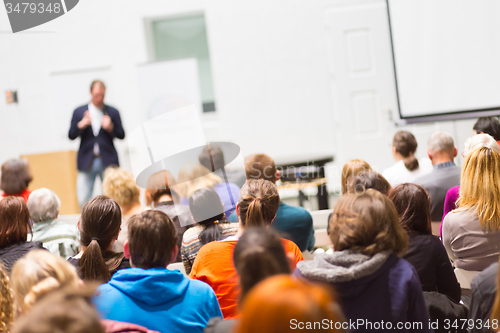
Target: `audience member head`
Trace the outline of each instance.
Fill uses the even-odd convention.
[[[364,193],[368,188],[374,189],[380,192],[385,195],[388,195],[390,190],[391,190],[391,186],[387,180],[379,173],[374,171],[369,170],[365,172],[361,172],[356,175],[352,176],[348,181],[348,194],[357,194]]]
[[[225,164],[224,155],[222,150],[218,145],[208,144],[199,155],[199,161],[203,166],[209,170],[214,171],[224,168]]]
[[[156,206],[159,202],[161,197],[169,197],[171,201],[175,195],[175,192],[170,188],[178,183],[170,172],[166,170],[162,170],[150,176],[147,183],[147,188],[145,191],[145,201],[147,206]]]
[[[464,147],[464,151],[463,156],[465,157],[471,152],[479,148],[484,147],[491,149],[499,154],[500,154],[500,149],[498,144],[493,137],[488,134],[479,134],[468,138],[465,142]]]
[[[130,218],[128,222],[128,228],[129,238],[124,245],[124,250],[125,256],[129,258],[132,266],[147,269],[159,267],[164,268],[176,258],[179,249],[177,247],[177,231],[174,222],[164,212],[157,210],[147,210]]]
[[[225,222],[224,207],[218,194],[214,190],[206,188],[198,190],[192,194],[189,200],[189,207],[193,218],[198,224],[203,226],[204,230],[200,233],[199,238],[202,245],[222,239],[222,230],[219,224]]]
[[[176,188],[181,196],[185,198],[189,198],[194,192],[202,188],[211,188],[213,189],[215,185],[221,183],[222,179],[218,176],[213,173],[208,169],[202,165],[198,163],[189,163],[184,165],[179,172],[178,180],[178,184]]]
[[[450,134],[443,132],[437,132],[432,134],[428,140],[427,145],[427,150],[428,156],[434,166],[435,165],[452,161],[456,156],[458,151]]]
[[[253,226],[260,227],[266,227],[271,224],[275,217],[280,203],[280,199],[277,187],[274,183],[263,179],[254,179],[246,182],[240,192],[239,202],[236,209],[241,225],[245,228]]]
[[[80,239],[84,251],[79,261],[79,267],[81,275],[86,280],[94,280],[107,282],[110,278],[110,272],[104,260],[102,252],[111,251],[113,245],[119,234],[121,225],[121,210],[117,203],[112,199],[103,195],[95,197],[85,204],[82,211],[79,223]]]
[[[35,304],[29,313],[19,318],[15,323],[13,333],[90,333],[104,333],[105,331],[101,324],[99,315],[91,303],[91,298],[95,291],[95,287],[89,286],[77,288],[68,287],[51,293]]]
[[[33,191],[30,195],[27,203],[32,221],[35,223],[44,222],[56,219],[59,213],[61,202],[58,196],[52,191],[46,188],[42,188]]]
[[[22,313],[27,313],[34,303],[49,293],[57,289],[69,286],[73,287],[77,287],[80,281],[77,275],[75,268],[65,260],[47,251],[41,250],[33,250],[15,263],[12,272],[12,288],[14,297],[18,310]]]
[[[274,183],[278,180],[280,175],[275,163],[273,159],[269,156],[265,154],[254,154],[246,157],[244,162],[245,166],[245,171],[247,180],[254,179],[263,179]]]
[[[33,178],[30,172],[29,167],[27,160],[23,159],[11,159],[2,164],[1,168],[0,185],[0,189],[4,191],[6,195],[14,195],[19,194],[28,188],[29,184],[33,179]]]
[[[334,292],[329,286],[314,284],[286,275],[280,275],[271,277],[258,284],[249,293],[243,303],[241,320],[237,325],[235,332],[242,333],[295,332],[299,326],[294,327],[292,323],[321,323],[327,320],[330,325],[325,329],[316,325],[311,332],[343,332],[343,330],[335,327],[335,323],[339,323],[338,328],[344,320],[341,309],[334,296]]]
[[[405,230],[400,225],[398,215],[394,205],[388,197],[373,189],[368,189],[364,194],[358,195],[343,195],[336,204],[330,220],[330,238],[333,244],[335,251],[350,250],[356,251],[371,256],[386,250],[391,250],[396,254],[401,255],[405,253],[408,243],[408,236]]]
[[[479,220],[483,229],[489,231],[500,229],[500,155],[492,149],[483,147],[470,152],[466,157],[462,169],[458,204],[459,202],[459,211],[470,209],[475,209],[479,216]]]
[[[413,171],[419,168],[419,163],[417,159],[414,155],[416,151],[418,145],[416,139],[413,134],[407,131],[400,131],[395,134],[393,141],[392,146],[394,156],[398,160],[402,159],[406,168],[410,171]]]
[[[30,215],[27,205],[21,197],[10,197],[10,196],[0,200],[0,249],[10,245],[25,241],[27,240],[28,233],[31,233]]]
[[[342,170],[341,181],[342,190],[342,194],[347,193],[348,189],[348,182],[351,177],[359,174],[360,173],[372,170],[371,166],[365,161],[360,159],[354,159],[345,163]]]
[[[492,136],[496,141],[500,141],[500,123],[498,119],[498,117],[480,117],[474,125],[473,128],[475,134],[488,134]]]
[[[103,194],[114,200],[122,209],[124,215],[133,208],[141,205],[139,200],[140,196],[140,191],[132,175],[128,171],[115,167],[109,167],[105,170],[103,184]]]
[[[237,244],[234,249],[233,256],[234,265],[240,277],[241,299],[244,299],[247,293],[259,282],[271,276],[281,274],[291,274],[289,261],[282,244],[281,239],[277,232],[268,228],[256,227],[252,227],[247,229],[239,239]]]
[[[399,216],[402,227],[409,233],[414,233],[430,235],[432,234],[430,210],[430,199],[428,194],[422,186],[410,183],[405,183],[397,186],[390,192],[389,197],[394,204]]]
[[[7,272],[2,264],[0,262],[0,326],[0,332],[5,333],[10,332],[10,326],[13,321],[14,315],[14,305],[10,283],[10,281]]]

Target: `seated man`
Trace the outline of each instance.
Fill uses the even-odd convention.
[[[298,246],[301,251],[313,250],[315,242],[313,223],[311,214],[301,207],[296,207],[290,206],[280,201],[280,203],[276,216],[271,226],[281,233],[283,237],[292,241]],[[265,154],[255,154],[245,158],[245,169],[247,180],[254,179],[264,179],[276,183],[280,177],[280,173],[277,169],[274,160],[269,156]],[[238,217],[234,214],[229,217],[229,221],[236,222]]]
[[[429,194],[431,202],[431,221],[441,221],[443,217],[443,211],[444,203],[447,191],[452,187],[460,185],[460,179],[461,169],[455,165],[453,161],[457,154],[457,149],[454,144],[453,138],[449,134],[442,132],[436,132],[429,138],[427,146],[427,152],[433,166],[433,172],[417,179],[415,183],[422,186]]]
[[[32,241],[38,241],[43,243],[43,247],[47,249],[54,254],[66,259],[79,253],[80,249],[80,240],[79,242],[77,227],[66,223],[57,219],[61,203],[57,195],[49,189],[43,188],[33,191],[29,197],[27,204],[33,223],[33,234]]]
[[[178,248],[176,244],[177,234],[175,226],[171,219],[163,212],[156,210],[149,210],[130,218],[128,225],[129,238],[124,244],[124,252],[133,268],[122,270],[116,273],[109,282],[99,287],[98,294],[94,301],[102,318],[136,324],[161,332],[202,332],[210,318],[222,315],[215,293],[208,285],[202,282],[188,279],[178,270],[169,270],[165,267],[176,259]]]

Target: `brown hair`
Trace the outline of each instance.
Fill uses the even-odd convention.
[[[16,197],[8,196],[1,200],[0,201],[0,248],[1,248],[27,240],[28,233],[32,232],[30,221],[30,216],[28,207],[24,200],[20,197]]]
[[[14,310],[13,299],[11,290],[10,285],[10,281],[7,273],[2,263],[0,263],[0,333],[8,333],[9,329],[14,317]]]
[[[295,332],[299,326],[293,327],[293,323],[309,323],[314,325],[312,332],[343,332],[342,324],[345,320],[340,307],[335,298],[333,290],[327,285],[320,285],[311,283],[286,275],[277,275],[269,278],[258,284],[248,295],[243,304],[242,315],[235,332],[240,333],[248,333]],[[326,321],[330,324],[325,328],[320,324]]]
[[[149,210],[131,217],[128,222],[128,229],[130,258],[134,267],[139,267],[145,269],[160,267],[165,267],[169,264],[172,257],[172,253],[177,243],[177,231],[174,222],[164,212],[157,210]]]
[[[390,201],[388,197],[373,189],[368,189],[364,194],[358,195],[343,195],[336,204],[330,220],[330,238],[333,244],[335,251],[340,251],[349,249],[357,251],[370,256],[386,250],[392,250],[397,254],[401,255],[405,253],[408,243],[408,236],[406,232],[399,223],[399,219],[394,204]]]
[[[273,159],[269,156],[265,154],[255,154],[247,157],[244,162],[245,166],[246,179],[264,179],[274,183],[277,181],[276,176],[276,165]]]
[[[145,191],[145,201],[147,206],[151,206],[152,203],[157,204],[160,197],[164,195],[173,196],[175,192],[171,191],[171,186],[176,185],[176,181],[173,175],[167,170],[162,170],[150,176],[147,182],[147,187]]]
[[[238,205],[239,213],[239,219],[243,227],[258,226],[266,226],[270,225],[276,215],[280,203],[280,199],[277,187],[274,183],[263,179],[256,180],[249,180],[243,187],[240,193],[240,200]]]
[[[286,254],[282,244],[281,239],[277,232],[269,228],[256,227],[252,227],[247,229],[239,239],[234,249],[233,256],[234,265],[240,277],[240,282],[241,292],[240,299],[243,300],[248,292],[259,282],[271,276],[279,274],[291,274],[290,268]]]
[[[430,199],[428,194],[423,187],[415,184],[405,183],[397,186],[390,192],[389,197],[394,204],[400,218],[400,223],[405,230],[410,233],[416,233],[428,235],[432,235],[430,208]]]
[[[99,80],[95,80],[91,82],[90,88],[90,92],[92,92],[94,87],[96,84],[101,85],[105,90],[106,88],[106,86],[103,81]]]
[[[104,333],[105,331],[101,324],[99,315],[91,302],[91,298],[95,292],[96,286],[86,285],[87,286],[76,288],[66,288],[62,290],[53,292],[45,297],[32,308],[31,311],[17,320],[14,326],[13,333],[51,333],[55,332],[62,333]]]
[[[348,189],[348,182],[351,177],[363,172],[367,171],[372,170],[371,166],[365,161],[360,159],[354,159],[345,163],[342,170],[341,181],[342,190],[342,194],[347,193]]]
[[[208,144],[199,155],[199,162],[205,167],[209,170],[215,171],[224,167],[225,163],[223,152],[220,147],[216,145]]]
[[[398,131],[394,136],[392,145],[395,147],[396,152],[402,155],[404,159],[404,165],[409,171],[413,171],[419,168],[419,164],[418,160],[414,155],[416,151],[418,145],[416,139],[412,133],[407,131]]]
[[[358,194],[363,193],[367,189],[371,188],[376,190],[380,192],[385,195],[388,195],[392,187],[388,181],[379,173],[374,171],[369,170],[369,171],[359,173],[349,179],[348,184],[349,194]]]
[[[82,245],[87,247],[79,260],[79,274],[86,280],[94,280],[107,282],[110,278],[110,273],[103,257],[103,253],[109,250],[113,240],[115,240],[120,231],[121,221],[121,212],[120,208],[116,202],[110,198],[100,194],[92,199],[84,205],[79,223],[80,239]]]
[[[1,169],[0,183],[0,187],[7,195],[12,194],[18,194],[22,192],[28,188],[29,184],[33,179],[33,178],[30,172],[29,167],[27,160],[23,159],[11,159],[2,164]]]

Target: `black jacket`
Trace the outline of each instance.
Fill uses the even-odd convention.
[[[9,274],[12,268],[17,261],[27,253],[32,250],[40,249],[44,249],[42,242],[22,242],[14,244],[1,248],[0,249],[0,260],[6,269]]]

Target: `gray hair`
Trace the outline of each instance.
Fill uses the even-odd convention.
[[[498,144],[493,137],[488,134],[479,134],[468,138],[465,142],[464,147],[464,156],[467,156],[471,152],[479,148],[485,147],[491,149],[496,152],[500,154],[500,149]]]
[[[450,134],[443,132],[437,132],[432,134],[428,140],[427,145],[428,150],[432,152],[439,152],[437,151],[446,152],[453,151],[455,147],[455,145],[452,137]]]
[[[51,220],[56,219],[58,215],[61,202],[58,196],[52,191],[46,188],[42,188],[36,190],[31,193],[28,199],[27,205],[32,219],[34,223],[43,222]]]

